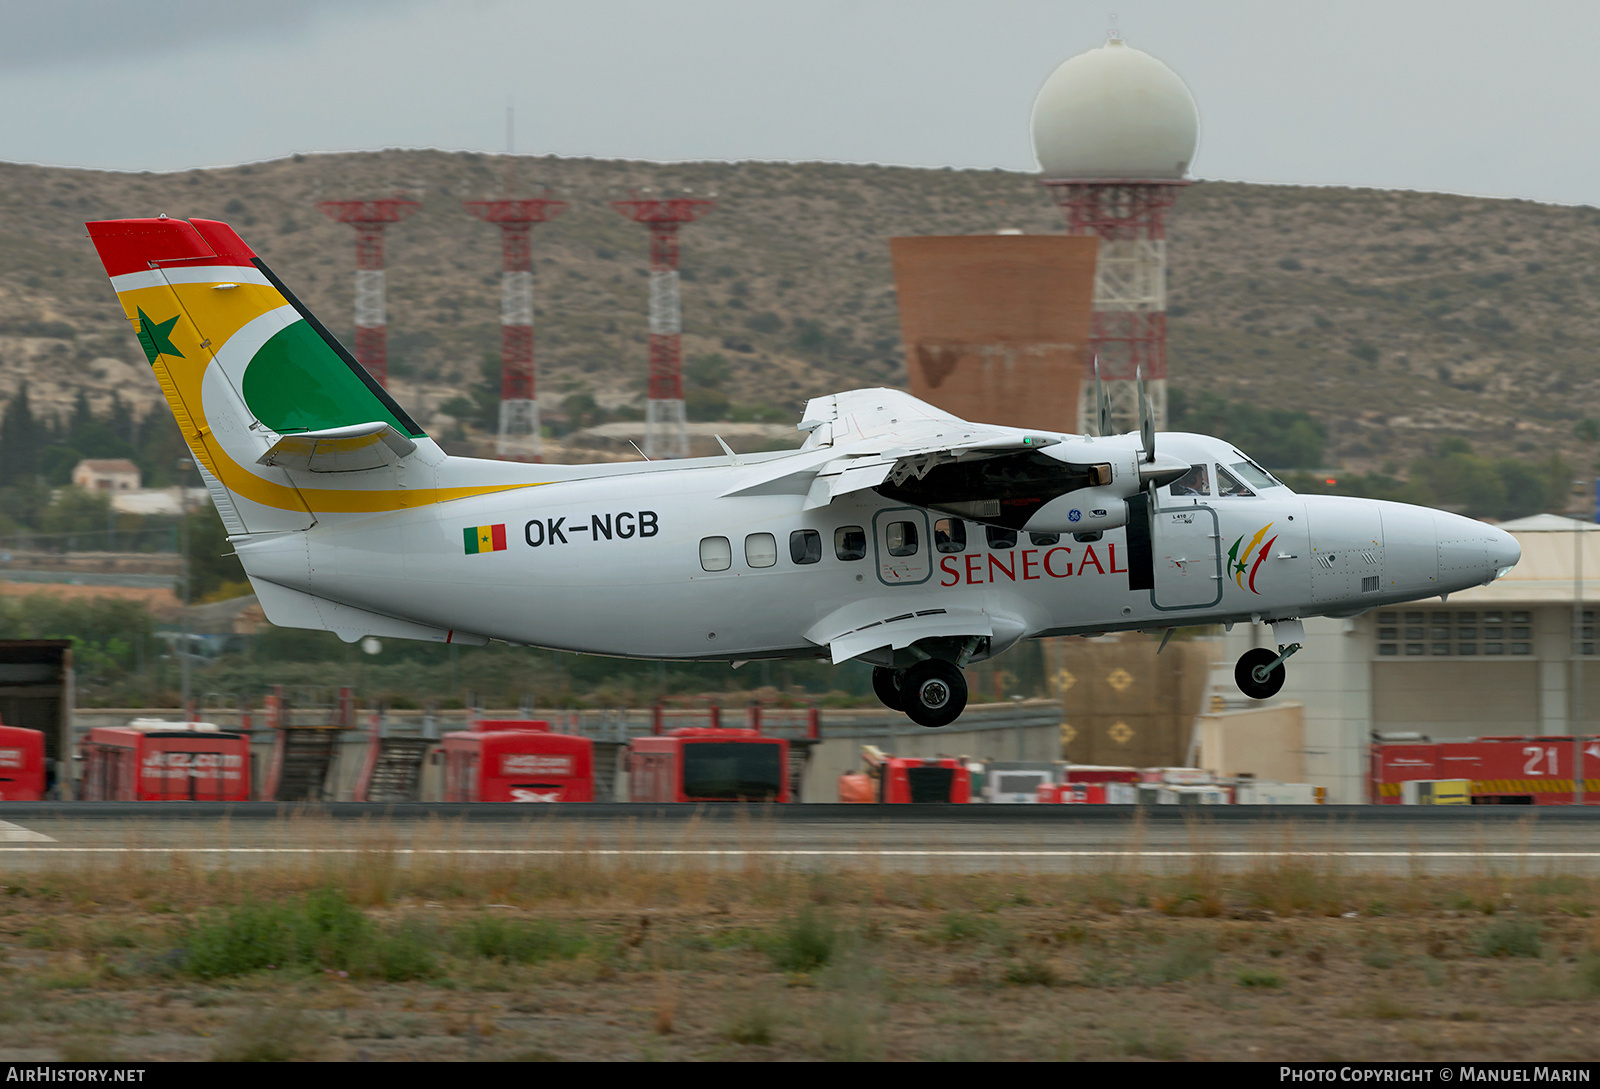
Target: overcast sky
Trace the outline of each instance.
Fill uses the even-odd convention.
[[[1036,90],[1060,61],[1104,42],[1113,12],[1127,42],[1164,60],[1189,84],[1202,112],[1195,178],[1421,189],[1600,205],[1600,4],[1546,0],[1347,0],[1318,4],[1278,0],[640,0],[37,0],[0,0],[0,160],[131,170],[177,170],[307,153],[402,146],[504,151],[506,102],[515,102],[518,152],[663,160],[815,160],[1035,170],[1028,127]]]

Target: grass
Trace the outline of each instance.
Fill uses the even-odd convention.
[[[741,994],[730,1000],[719,1032],[723,1039],[736,1044],[755,1046],[769,1046],[775,1042],[780,1017],[773,1001],[765,995]]]
[[[1143,975],[1148,983],[1169,983],[1203,977],[1210,974],[1215,953],[1212,945],[1197,934],[1182,939],[1170,949],[1147,965]]]
[[[839,936],[833,924],[808,905],[797,914],[787,919],[767,944],[767,953],[775,966],[785,971],[800,973],[813,971],[828,964],[832,958]]]
[[[211,1056],[215,1062],[281,1062],[314,1060],[320,1058],[327,1032],[314,1017],[301,1010],[266,1009],[247,1014],[234,1023],[223,1037],[219,1039]]]
[[[452,944],[458,954],[497,961],[507,964],[532,964],[555,959],[572,959],[598,950],[599,946],[591,937],[579,930],[548,920],[512,919],[499,914],[477,914],[454,932]]]
[[[1539,925],[1532,921],[1500,917],[1483,929],[1476,944],[1476,951],[1479,956],[1490,957],[1539,957],[1541,950]]]
[[[1261,988],[1268,989],[1281,987],[1283,983],[1283,976],[1276,971],[1251,969],[1247,968],[1239,971],[1235,977],[1239,985],[1246,988]]]
[[[1575,1017],[1600,994],[1600,927],[1582,913],[1600,909],[1600,881],[1486,874],[1386,877],[1275,867],[1240,873],[929,874],[685,863],[660,868],[575,852],[529,861],[399,853],[396,848],[456,843],[461,829],[439,824],[402,843],[376,825],[297,828],[293,835],[363,848],[359,852],[237,871],[148,854],[101,869],[68,865],[0,875],[0,949],[14,969],[0,976],[0,1046],[53,1048],[62,1056],[144,1058],[145,1037],[188,1025],[189,1057],[350,1059],[415,1053],[449,1059],[754,1057],[794,1059],[1218,1058],[1245,1054],[1225,1039],[1304,1037],[1297,1054],[1317,1055],[1386,1032],[1398,1055],[1423,1055],[1423,1041],[1466,992],[1486,1012],[1540,1006],[1540,1016]],[[1132,1007],[1146,1011],[1134,1025],[1107,1018]]]
[[[361,978],[397,981],[424,978],[436,972],[436,958],[423,936],[403,924],[380,928],[350,902],[341,890],[323,887],[297,899],[279,902],[247,902],[225,911],[207,914],[190,927],[181,946],[183,968],[200,979],[214,979],[268,970],[320,970]]]

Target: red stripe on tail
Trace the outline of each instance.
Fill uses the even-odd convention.
[[[187,264],[248,265],[255,255],[227,224],[200,219],[193,222],[166,218],[88,222],[86,228],[106,271],[110,277],[148,270],[158,265],[179,262]]]

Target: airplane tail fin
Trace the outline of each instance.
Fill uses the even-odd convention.
[[[163,218],[88,222],[89,235],[227,527],[232,535],[309,528],[321,511],[377,511],[407,504],[386,501],[371,487],[320,488],[314,474],[376,468],[410,456],[427,435],[225,223],[200,219],[185,221]]]

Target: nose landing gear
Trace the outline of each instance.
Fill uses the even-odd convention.
[[[1278,653],[1266,648],[1252,649],[1241,656],[1236,664],[1234,675],[1237,686],[1248,697],[1259,700],[1270,698],[1281,690],[1286,680],[1285,662],[1301,649],[1305,637],[1303,624],[1300,620],[1273,621],[1274,639],[1280,648]]]

